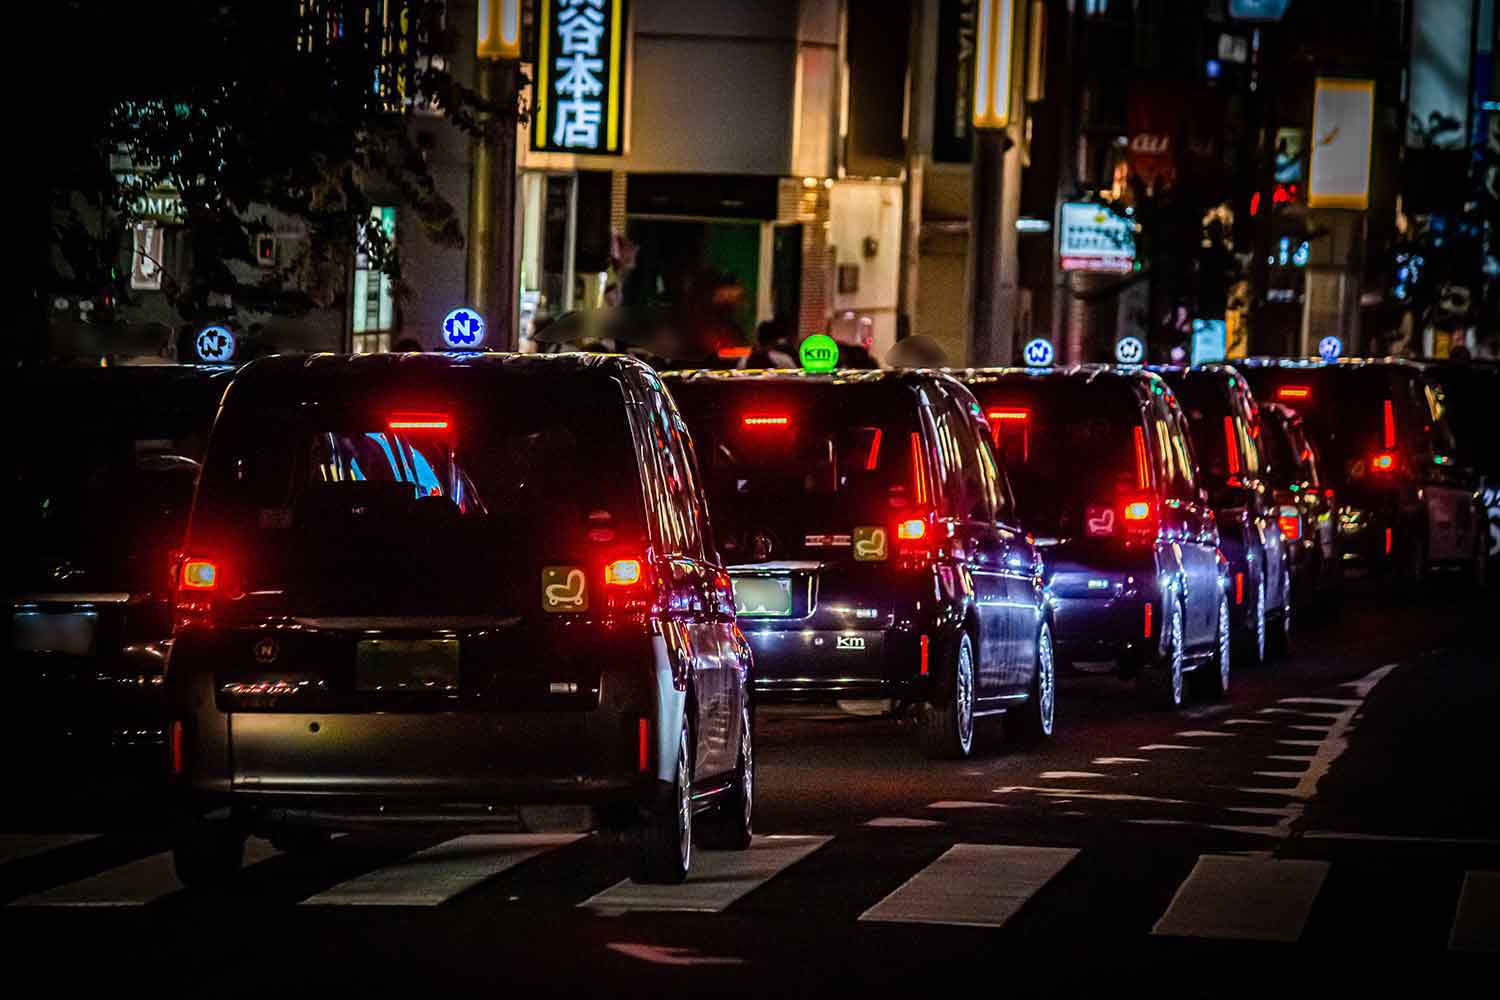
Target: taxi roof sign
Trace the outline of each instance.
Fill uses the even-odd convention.
[[[839,353],[837,341],[827,334],[815,333],[803,340],[799,347],[799,360],[803,369],[812,372],[826,372],[834,370],[837,366]]]

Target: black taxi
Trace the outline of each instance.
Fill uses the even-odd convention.
[[[934,756],[967,756],[974,747],[975,718],[1004,712],[1009,733],[1041,738],[1053,732],[1055,699],[1051,626],[1039,551],[1017,523],[1011,493],[988,439],[988,428],[975,398],[952,377],[928,372],[837,371],[831,372],[675,372],[664,377],[697,441],[716,523],[733,580],[739,619],[756,654],[758,696],[764,701],[861,701],[880,710],[916,714],[925,747]]]
[[[1210,699],[1222,697],[1228,689],[1231,665],[1227,565],[1221,553],[1218,527],[1198,472],[1187,422],[1171,391],[1159,376],[1142,370],[1081,366],[1051,369],[971,369],[960,374],[980,400],[1015,490],[1021,521],[1041,546],[1055,621],[1059,657],[1067,664],[1111,662],[1154,704],[1174,709],[1184,703],[1188,681]]]
[[[634,844],[637,879],[680,883],[689,871],[694,844],[741,849],[750,843],[754,782],[750,647],[736,625],[731,584],[719,559],[688,431],[652,369],[623,356],[406,355],[263,358],[245,367],[229,388],[210,441],[183,551],[176,560],[175,636],[167,671],[170,769],[189,814],[176,848],[177,872],[186,884],[221,879],[237,868],[248,832],[299,845],[331,830],[405,823],[466,830],[534,823],[535,806],[578,806]]]

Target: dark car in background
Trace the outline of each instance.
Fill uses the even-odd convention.
[[[1185,679],[1192,679],[1209,697],[1222,697],[1230,683],[1229,608],[1217,525],[1198,478],[1185,418],[1164,381],[1152,373],[1087,366],[1047,370],[975,369],[961,375],[980,400],[1014,489],[1021,523],[1035,536],[1043,554],[1060,658],[1069,663],[1112,660],[1156,703],[1175,708],[1183,704]]]
[[[688,432],[653,371],[625,357],[575,355],[377,355],[263,359],[245,367],[232,384],[215,425],[177,574],[176,633],[168,670],[171,771],[189,816],[176,847],[177,872],[186,884],[219,880],[236,870],[251,831],[290,845],[316,841],[329,830],[408,824],[458,831],[532,822],[538,807],[572,806],[633,842],[637,880],[680,883],[688,873],[694,844],[741,849],[750,844],[754,770],[750,648],[736,625],[730,580],[720,565]]]
[[[1218,521],[1221,548],[1229,563],[1231,605],[1241,664],[1256,665],[1265,662],[1270,653],[1289,650],[1294,616],[1292,571],[1283,535],[1277,524],[1277,506],[1268,478],[1261,440],[1262,428],[1256,400],[1244,378],[1232,366],[1212,364],[1190,368],[1168,367],[1158,369],[1176,393],[1190,426],[1200,472]]]
[[[1300,607],[1334,608],[1342,596],[1343,566],[1340,558],[1337,492],[1324,481],[1318,449],[1298,412],[1282,404],[1261,402],[1261,443],[1276,509],[1276,522],[1286,540],[1293,578],[1293,593]]]
[[[1456,440],[1461,462],[1473,467],[1478,478],[1482,504],[1487,515],[1488,553],[1490,561],[1500,557],[1500,432],[1500,364],[1487,361],[1427,362],[1423,366],[1427,376],[1441,386],[1446,406],[1446,415]]]
[[[1296,409],[1319,446],[1323,473],[1338,496],[1342,559],[1348,567],[1391,574],[1408,585],[1420,585],[1433,569],[1456,570],[1483,579],[1489,558],[1476,473],[1467,466],[1449,423],[1442,390],[1418,365],[1402,361],[1345,359],[1336,363],[1266,359],[1247,362],[1241,367],[1260,398]]]
[[[973,396],[959,382],[938,373],[846,371],[827,374],[699,371],[665,377],[699,445],[713,513],[733,579],[739,617],[756,655],[758,696],[764,701],[860,703],[879,711],[916,712],[925,749],[934,756],[965,756],[973,750],[975,718],[1004,712],[1011,733],[1039,739],[1052,734],[1055,700],[1051,630],[1038,551],[1015,520],[1012,498],[988,440],[988,428]]]
[[[213,418],[231,374],[228,370],[178,366],[17,369],[6,373],[0,393],[14,440],[9,449],[4,584],[9,613],[6,641],[7,736],[26,744],[36,737],[83,752],[91,768],[129,762],[134,747],[160,746],[165,730],[162,672],[171,636],[169,563],[185,529],[195,481]],[[140,760],[156,760],[149,750]]]

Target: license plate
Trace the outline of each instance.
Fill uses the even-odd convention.
[[[362,691],[403,692],[453,692],[459,688],[459,643],[458,639],[424,640],[375,639],[358,641],[356,660],[356,687]]]
[[[82,656],[94,654],[98,619],[98,612],[51,613],[43,611],[18,611],[13,614],[12,629],[12,648],[17,651],[58,653]]]
[[[790,615],[792,610],[791,577],[743,577],[733,579],[737,615],[751,617],[784,617]]]

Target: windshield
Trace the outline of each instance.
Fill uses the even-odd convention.
[[[163,368],[85,372],[13,373],[4,389],[10,428],[25,428],[8,449],[7,523],[12,526],[10,557],[5,560],[7,586],[13,590],[82,591],[140,591],[157,589],[165,581],[170,550],[181,541],[198,467],[225,382],[202,373]]]
[[[638,557],[644,550],[641,492],[621,389],[613,380],[544,375],[506,376],[456,379],[425,388],[421,409],[402,405],[396,388],[358,385],[322,397],[231,401],[205,470],[192,530],[193,550],[220,555],[238,587],[282,600],[299,614],[476,614],[535,610],[543,567],[602,563],[617,546]]]
[[[1167,377],[1188,420],[1194,451],[1204,475],[1213,482],[1223,483],[1240,476],[1254,473],[1260,466],[1259,444],[1249,436],[1245,421],[1234,405],[1228,381],[1232,376],[1209,372],[1172,372]]]
[[[749,381],[737,384],[674,382],[669,387],[692,433],[703,471],[720,545],[729,563],[848,558],[855,527],[886,524],[901,509],[915,509],[920,499],[914,491],[912,440],[918,433],[915,398],[903,387],[882,384],[850,385]]]
[[[1110,502],[1127,491],[1142,490],[1132,429],[1140,425],[1139,404],[1127,384],[1113,380],[1088,383],[1078,380],[1018,376],[971,385],[991,426],[1001,463],[1007,469],[1022,522],[1031,530],[1050,534],[1059,532],[1064,524],[1075,522],[1085,504]]]

